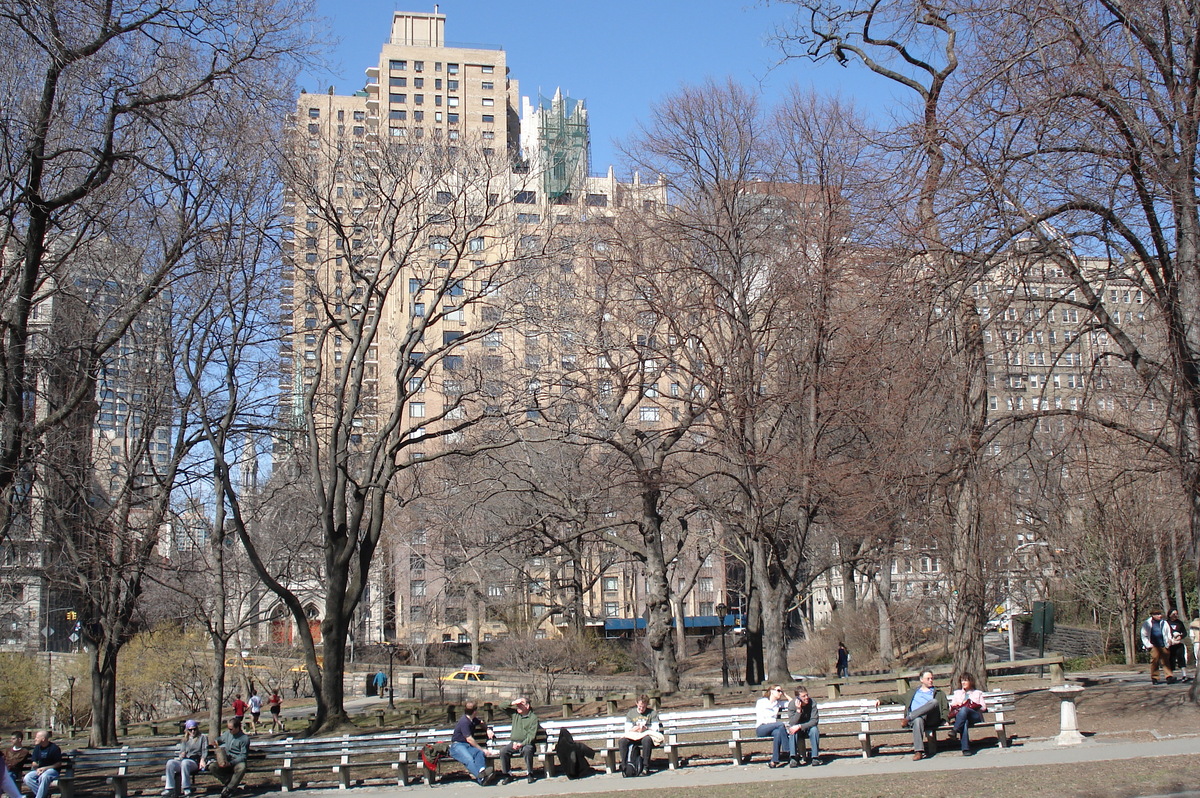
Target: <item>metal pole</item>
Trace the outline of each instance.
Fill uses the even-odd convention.
[[[717,609],[719,616],[722,657],[722,679],[723,687],[729,688],[729,674],[725,634],[725,615],[728,608],[724,605],[719,605]]]
[[[70,734],[73,738],[75,731],[75,722],[73,696],[73,690],[76,679],[74,676],[68,676],[67,678],[69,686],[69,718]]]
[[[394,682],[393,665],[394,645],[388,644],[389,658],[388,681],[388,693],[389,709],[395,710],[394,697]]]

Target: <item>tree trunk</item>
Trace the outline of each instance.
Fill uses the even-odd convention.
[[[746,598],[745,639],[746,656],[745,673],[745,682],[749,685],[757,685],[762,683],[764,679],[763,648],[763,616],[760,597],[760,590],[756,587],[752,589],[748,587]]]
[[[344,695],[345,651],[351,614],[341,617],[327,616],[321,625],[322,637],[323,664],[320,669],[320,677],[314,685],[320,697],[311,731],[331,731],[340,729],[351,722],[344,708]]]
[[[782,683],[792,680],[787,662],[784,618],[791,597],[781,581],[778,569],[773,568],[765,544],[753,546],[751,564],[760,611],[761,635],[761,657],[759,664],[763,677],[770,681]]]
[[[227,641],[218,636],[213,635],[212,671],[213,684],[209,699],[209,735],[213,740],[220,733],[223,713],[224,691],[226,676],[225,659],[227,652]]]
[[[1179,531],[1172,525],[1170,536],[1171,570],[1175,600],[1174,608],[1180,613],[1180,618],[1186,620],[1188,616],[1187,597],[1183,588],[1181,568],[1182,558],[1180,554],[1178,539]]]
[[[91,685],[91,709],[92,719],[88,742],[89,747],[110,747],[118,745],[117,726],[117,695],[116,682],[117,650],[102,644],[93,644],[90,649]]]
[[[875,599],[875,604],[877,615],[878,641],[878,654],[884,669],[890,670],[894,659],[894,652],[890,617],[891,571],[891,558],[885,558],[881,565]]]
[[[1169,613],[1170,609],[1173,605],[1170,599],[1167,576],[1162,554],[1162,541],[1156,536],[1152,544],[1159,597],[1160,605],[1164,613]]]

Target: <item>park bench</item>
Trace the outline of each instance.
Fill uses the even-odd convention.
[[[107,773],[104,781],[112,786],[115,798],[126,798],[129,794],[129,781],[133,778],[153,778],[156,774],[161,777],[164,772],[167,761],[175,756],[177,745],[161,746],[106,748],[74,750],[64,757],[59,773],[58,784],[62,798],[74,798],[77,779],[83,778],[99,778]]]
[[[863,743],[864,756],[868,756],[875,738],[901,735],[905,740],[911,737],[911,729],[899,726],[905,715],[904,706],[893,704],[880,706],[865,713],[864,729],[860,737]],[[990,691],[984,695],[987,709],[983,714],[984,722],[971,728],[976,730],[990,726],[994,731],[1000,747],[1008,747],[1010,743],[1008,728],[1014,722],[1009,716],[1015,708],[1015,694],[1010,691]],[[946,718],[943,723],[935,729],[927,729],[926,742],[926,751],[936,750],[938,733],[953,733],[953,727]]]
[[[398,732],[387,734],[365,735],[346,735],[330,738],[291,738],[261,742],[252,747],[252,753],[263,757],[279,778],[282,792],[290,792],[297,788],[296,775],[308,772],[333,774],[337,779],[340,790],[352,786],[354,771],[394,767],[402,751],[410,747],[414,736],[413,732]]]

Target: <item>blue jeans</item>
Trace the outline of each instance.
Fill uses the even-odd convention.
[[[487,761],[484,752],[464,742],[453,742],[450,746],[448,753],[453,758],[463,764],[473,777],[478,781]]]
[[[805,738],[807,735],[808,755],[813,758],[819,757],[819,727],[815,725],[806,732],[800,729],[792,735],[792,748],[793,756],[799,756],[801,752],[805,749]]]
[[[25,785],[30,791],[34,793],[34,798],[47,798],[50,792],[52,787],[58,776],[58,772],[57,768],[52,767],[47,769],[39,775],[34,768],[25,774],[23,781]]]
[[[968,729],[970,725],[980,723],[984,720],[981,712],[972,708],[960,707],[956,714],[953,723],[955,733],[959,735],[961,744],[961,750],[966,751],[970,750],[970,746],[968,734]]]
[[[772,752],[772,762],[780,762],[783,758],[782,754],[786,751],[790,755],[794,754],[791,738],[787,731],[786,724],[779,722],[761,725],[756,728],[756,736],[761,737],[771,737],[773,741]]]

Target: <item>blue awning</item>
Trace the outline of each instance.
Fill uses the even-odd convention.
[[[609,618],[604,620],[604,630],[609,631],[620,631],[645,630],[647,625],[646,618]],[[713,615],[705,616],[684,616],[684,628],[717,628],[722,626],[720,616]],[[725,615],[724,624],[725,628],[730,629],[740,625],[740,617],[732,614]],[[674,618],[670,623],[674,627]]]

